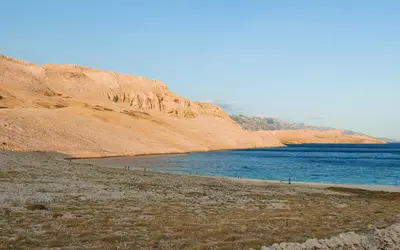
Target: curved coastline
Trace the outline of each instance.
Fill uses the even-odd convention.
[[[69,160],[86,159],[96,159],[111,158],[130,157],[151,156],[174,155],[180,155],[194,153],[201,153],[214,152],[229,151],[252,150],[261,149],[282,148],[290,146],[305,145],[303,146],[320,144],[324,145],[328,145],[332,144],[333,145],[375,145],[371,143],[344,143],[326,142],[323,143],[291,143],[283,144],[279,146],[263,147],[255,147],[233,148],[216,149],[208,150],[201,150],[187,151],[165,152],[148,153],[138,154],[125,154],[100,156],[86,157],[66,157],[65,159]],[[390,143],[379,143],[382,144],[392,144]]]
[[[254,184],[258,183],[263,184],[270,184],[283,185],[283,186],[319,188],[323,189],[332,187],[354,189],[360,189],[372,191],[393,192],[400,192],[400,185],[382,185],[360,184],[343,184],[331,183],[311,182],[307,182],[295,181],[291,180],[291,184],[288,184],[288,180],[273,180],[250,178],[239,178],[224,176],[200,175],[189,174],[185,173],[175,173],[159,171],[154,171],[155,173],[166,174],[178,175],[191,176],[196,176],[204,178],[208,178],[216,180],[228,180],[237,182],[242,183],[250,183]],[[76,163],[87,163],[89,162],[82,162],[79,160],[87,160],[105,158],[109,158],[124,157],[126,156],[118,156],[114,157],[107,157],[85,158],[68,158],[68,160],[71,160]],[[116,168],[121,168],[122,170],[123,166],[102,165],[94,163],[89,163],[90,164],[97,167]],[[135,167],[130,167],[131,170],[140,171],[145,171],[143,168]],[[157,154],[157,156],[168,155],[170,154]],[[152,172],[150,167],[146,171]],[[154,156],[152,155],[143,155],[146,156]]]

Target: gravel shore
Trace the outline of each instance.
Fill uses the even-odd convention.
[[[144,171],[102,167],[65,160],[68,156],[56,153],[0,151],[0,249],[247,249],[252,248],[256,249],[282,242],[304,242],[309,238],[324,239],[345,232],[354,232],[364,234],[372,233],[373,228],[386,228],[400,221],[400,194],[384,188],[380,192],[361,189],[351,189],[345,186],[331,186],[316,184],[289,184],[277,182],[167,174]]]

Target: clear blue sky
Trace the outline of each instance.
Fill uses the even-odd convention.
[[[394,0],[376,1],[325,1],[317,0],[313,1],[221,0],[153,0],[133,1],[71,0],[67,1],[41,0],[7,0],[0,3],[0,53],[39,64],[52,63],[71,63],[158,79],[166,83],[172,91],[194,100],[221,102],[227,111],[255,115],[270,115],[297,121],[350,129],[376,136],[400,138],[400,1]]]

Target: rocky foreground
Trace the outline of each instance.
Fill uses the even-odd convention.
[[[139,77],[74,65],[37,65],[0,55],[0,149],[24,151],[41,151],[60,152],[79,157],[150,154],[161,153],[181,153],[186,152],[261,147],[273,147],[282,146],[282,143],[329,142],[342,143],[383,143],[382,141],[367,137],[344,135],[335,131],[286,131],[277,134],[266,131],[244,131],[219,107],[209,103],[198,102],[179,96],[172,92],[160,81]]]
[[[339,187],[324,188],[315,186],[235,180],[187,175],[162,174],[149,171],[102,167],[65,160],[66,155],[55,153],[22,153],[0,150],[0,249],[251,249],[291,249],[399,249],[400,199],[400,193],[377,192]],[[281,242],[298,242],[302,244],[286,243]]]
[[[299,243],[285,242],[278,244],[276,243],[269,247],[263,246],[262,245],[261,250],[290,250],[325,249],[358,249],[362,250],[383,249],[400,249],[400,222],[384,229],[379,229],[375,228],[373,231],[368,233],[364,235],[360,235],[353,232],[343,233],[337,236],[334,236],[328,239],[309,239],[303,243]]]

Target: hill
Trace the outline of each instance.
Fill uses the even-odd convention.
[[[273,117],[247,116],[243,115],[231,115],[230,118],[240,125],[244,130],[257,131],[279,131],[278,134],[287,133],[282,131],[288,130],[300,132],[306,130],[327,132],[328,131],[335,131],[340,134],[347,136],[355,136],[361,138],[373,138],[369,136],[362,133],[355,132],[351,130],[339,130],[335,128],[331,127],[310,125],[311,124],[299,123],[291,122],[286,120]],[[378,140],[389,142],[389,141],[382,139],[375,138]]]
[[[177,153],[226,149],[260,147],[282,146],[281,139],[268,131],[244,131],[219,107],[212,104],[192,101],[171,92],[166,85],[157,80],[105,71],[74,65],[37,65],[0,55],[0,148],[23,151],[56,151],[79,157],[85,157],[166,153]],[[304,142],[313,141],[317,138],[327,142],[333,139],[327,134],[319,135],[312,131],[301,131]],[[343,142],[356,140],[362,142],[371,141],[379,143],[381,141],[351,136],[342,136],[334,140]]]
[[[377,139],[385,141],[387,143],[400,143],[400,140],[393,139],[389,138],[375,138]]]
[[[231,115],[230,117],[241,126],[245,130],[257,131],[264,130],[319,130],[324,131],[331,130],[335,130],[335,128],[329,127],[322,127],[301,123],[296,123],[273,117],[248,116],[242,115]]]

